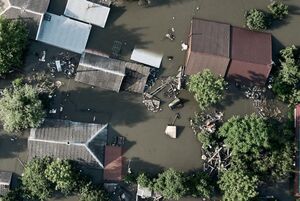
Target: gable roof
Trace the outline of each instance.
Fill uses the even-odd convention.
[[[60,16],[50,13],[46,13],[43,18],[39,32],[37,38],[39,41],[71,51],[81,54],[85,49],[91,29],[91,25],[74,20],[64,16]]]
[[[11,6],[20,8],[22,10],[28,10],[42,14],[43,14],[47,11],[50,1],[51,0],[9,0]]]
[[[98,26],[103,27],[104,29],[110,10],[110,8],[90,1],[84,0],[75,0],[77,1],[72,0],[68,0],[64,13],[64,15],[82,21]]]
[[[217,22],[204,20],[196,18],[193,18],[192,20],[190,37],[191,37],[192,42],[191,47],[191,51],[225,57],[229,58],[230,54],[230,25],[228,24]]]
[[[164,55],[156,52],[153,52],[146,49],[142,49],[137,47],[135,47],[131,55],[131,60],[144,64],[149,65],[149,66],[159,68],[161,64],[163,56]]]
[[[119,92],[120,90],[123,79],[125,76],[125,66],[123,62],[119,60],[109,58],[100,56],[92,53],[85,52],[81,57],[77,70],[75,81],[76,81],[95,86],[105,89],[111,90]]]
[[[103,125],[98,124],[74,122],[65,120],[46,120],[41,128],[37,128],[31,129],[30,134],[28,141],[29,159],[36,157],[42,157],[49,156],[58,158],[65,159],[73,160],[81,164],[86,165],[97,168],[104,168],[104,152],[105,146],[107,142],[107,124]]]
[[[104,180],[111,181],[121,181],[122,179],[123,160],[122,155],[122,147],[114,146],[106,146],[105,149],[105,161],[104,176]]]

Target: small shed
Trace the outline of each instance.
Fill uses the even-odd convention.
[[[172,138],[176,139],[177,137],[177,127],[173,125],[168,125],[165,130],[165,134]]]
[[[116,146],[106,146],[105,149],[105,161],[104,176],[104,180],[107,181],[111,181],[118,182],[122,180],[123,161],[122,154],[122,147]]]
[[[43,18],[37,38],[37,40],[45,43],[51,45],[55,46],[77,53],[81,54],[84,52],[89,36],[91,29],[91,25],[74,20],[64,16],[59,16],[54,14],[46,13]]]
[[[195,18],[193,18],[191,24],[190,32],[189,36],[188,41],[189,48],[187,52],[185,74],[189,75],[196,74],[203,71],[205,69],[211,70],[214,74],[223,76],[224,78],[230,59],[230,25],[228,24],[211,21]]]
[[[161,62],[162,62],[163,54],[157,53],[158,52],[153,52],[148,50],[135,47],[133,51],[130,59],[137,62],[148,65],[149,66],[157,68],[160,68]]]
[[[64,15],[69,17],[75,19],[94,25],[104,28],[110,11],[110,8],[87,0],[68,0],[64,13]]]
[[[243,83],[245,85],[264,85],[266,82],[272,68],[272,35],[269,33],[267,33],[252,31],[242,28],[236,27],[232,27],[231,34],[231,60],[226,78],[231,81]]]
[[[0,196],[4,196],[5,195],[9,192],[11,184],[12,176],[12,172],[4,171],[0,171]]]

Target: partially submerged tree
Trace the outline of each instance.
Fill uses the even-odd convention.
[[[0,100],[0,118],[4,125],[4,129],[8,132],[18,132],[24,129],[29,128],[37,127],[41,124],[43,119],[45,115],[42,104],[41,100],[40,100],[36,91],[32,86],[25,84],[18,85],[14,84],[13,87],[9,88],[3,90],[2,97]]]
[[[288,15],[288,6],[285,4],[281,2],[276,1],[272,1],[268,6],[268,10],[269,9],[271,13],[273,18],[276,19],[282,20],[282,19]]]
[[[81,188],[80,193],[80,201],[109,201],[108,197],[105,191],[101,189],[97,188],[96,188],[90,183],[88,183]]]
[[[137,183],[142,187],[152,188],[153,184],[153,183],[149,177],[144,173],[141,173],[137,178]]]
[[[204,110],[204,109],[213,104],[215,104],[219,102],[223,97],[226,83],[222,77],[218,77],[213,74],[210,70],[206,69],[202,72],[191,76],[188,83],[188,89],[194,96],[199,105],[200,109]]]
[[[223,200],[226,201],[248,201],[257,196],[258,195],[258,191],[257,190],[259,181],[258,180],[257,176],[253,175],[250,175],[241,170],[233,169],[229,169],[231,170],[226,171],[222,174],[220,179],[218,183],[219,183],[219,186],[223,193]]]
[[[75,189],[76,185],[76,177],[74,174],[74,170],[73,172],[72,167],[69,161],[65,160],[56,159],[49,164],[45,170],[46,178],[50,181],[55,185],[55,189],[60,191],[66,194],[69,194]]]
[[[154,185],[154,190],[162,194],[164,198],[174,200],[178,200],[184,196],[186,194],[187,190],[185,186],[184,187],[185,180],[183,174],[183,173],[173,170],[175,169],[170,168],[159,175]]]
[[[191,175],[187,178],[187,184],[186,184],[189,190],[189,194],[193,196],[194,197],[208,198],[211,197],[213,191],[213,187],[211,184],[211,182],[208,174],[204,172],[200,171],[197,172]]]
[[[22,56],[27,42],[28,32],[25,26],[21,21],[17,20],[10,20],[0,17],[0,75],[2,75],[9,72],[12,68],[17,68],[21,66],[22,62]]]
[[[246,26],[251,30],[255,30],[259,31],[267,29],[267,22],[265,14],[263,12],[256,9],[251,9],[245,13],[246,22]]]
[[[28,162],[25,167],[23,175],[21,179],[26,192],[28,192],[28,195],[27,195],[30,199],[34,199],[45,200],[49,198],[54,190],[52,185],[46,177],[45,171],[47,167],[51,162],[51,158],[45,157],[47,158],[35,158]]]

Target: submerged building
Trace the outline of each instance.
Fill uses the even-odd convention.
[[[209,69],[214,73],[234,82],[239,82],[248,85],[264,85],[269,75],[272,68],[272,34],[252,31],[246,29],[232,26],[229,24],[194,18],[192,20],[188,44],[189,42],[189,48],[187,52],[185,74],[190,75],[195,74],[204,70],[205,69]]]

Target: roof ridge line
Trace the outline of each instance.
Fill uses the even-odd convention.
[[[91,65],[84,63],[83,63],[78,64],[89,68],[91,68],[96,70],[100,70],[105,72],[114,74],[116,75],[125,76],[125,73],[121,73],[117,71],[107,69],[100,67],[95,67]]]

